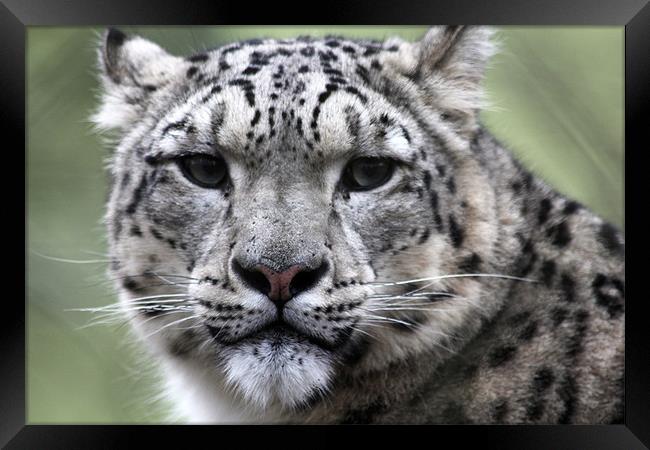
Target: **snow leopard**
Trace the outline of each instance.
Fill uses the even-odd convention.
[[[510,424],[619,423],[623,421],[625,248],[623,232],[578,202],[562,195],[524,167],[486,128],[478,115],[487,103],[482,80],[491,57],[499,50],[494,28],[478,26],[432,26],[418,41],[353,39],[339,36],[247,40],[179,57],[147,39],[109,27],[102,35],[97,57],[101,96],[92,121],[115,139],[109,166],[111,183],[105,218],[111,264],[108,270],[133,333],[153,357],[163,379],[160,387],[173,404],[174,417],[187,423],[390,424]]]

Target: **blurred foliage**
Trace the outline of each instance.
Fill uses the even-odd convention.
[[[164,406],[155,396],[153,369],[130,349],[127,326],[85,326],[89,319],[87,313],[65,311],[72,308],[99,306],[115,302],[103,262],[84,264],[57,262],[40,257],[33,252],[62,258],[104,260],[106,249],[102,220],[107,183],[104,167],[108,150],[99,137],[93,134],[87,118],[96,105],[95,46],[101,29],[29,27],[27,37],[27,97],[28,269],[27,277],[28,299],[27,403],[29,423],[149,423],[163,420]],[[549,27],[500,28],[502,51],[492,62],[485,83],[494,107],[483,113],[483,120],[495,134],[515,152],[523,162],[560,191],[582,202],[619,226],[624,224],[623,171],[623,28]],[[184,54],[238,40],[264,36],[273,37],[334,34],[379,39],[396,34],[413,41],[424,33],[424,27],[190,27],[125,27],[124,31],[137,32],[165,46],[174,54]]]

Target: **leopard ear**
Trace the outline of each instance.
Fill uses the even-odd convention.
[[[102,94],[99,110],[92,116],[92,120],[101,130],[115,129],[124,130],[135,122],[146,109],[153,93],[181,74],[187,64],[183,59],[171,55],[155,43],[138,36],[129,36],[114,28],[110,28],[103,33],[98,50],[98,60]]]
[[[440,26],[430,28],[421,41],[416,44],[417,54],[415,68],[410,77],[424,89],[428,101],[459,127],[462,132],[474,127],[478,110],[484,106],[484,92],[481,85],[487,64],[492,55],[496,52],[497,46],[493,39],[494,30],[488,27],[466,26]]]

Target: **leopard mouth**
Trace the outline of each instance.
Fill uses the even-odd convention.
[[[344,345],[350,335],[346,335],[344,339],[339,339],[333,342],[330,342],[324,339],[302,331],[282,318],[279,318],[274,321],[237,339],[220,343],[226,346],[233,346],[243,342],[269,341],[277,345],[288,345],[294,341],[306,342],[327,351],[333,351]]]

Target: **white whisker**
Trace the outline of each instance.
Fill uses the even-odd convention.
[[[74,264],[91,264],[108,263],[113,260],[101,260],[97,259],[93,260],[79,260],[54,257],[42,254],[31,249],[31,253],[48,260],[67,263]]]
[[[431,312],[445,312],[448,310],[438,309],[425,308],[421,308],[413,307],[415,308],[405,307],[391,307],[387,308],[368,308],[363,310],[371,312],[386,311],[410,311]]]
[[[414,324],[408,322],[402,321],[398,319],[381,316],[379,316],[370,314],[366,316],[369,320],[374,320],[390,322],[397,323],[410,327],[414,326]]]
[[[433,296],[444,296],[451,297],[457,295],[449,292],[435,291],[431,292],[427,292],[415,294],[415,295],[422,296],[426,295]],[[379,298],[377,299],[385,298],[389,298],[395,296],[391,294],[374,294],[367,297],[370,298]],[[400,294],[399,296],[410,296],[411,293]],[[415,290],[411,292],[416,292]]]
[[[120,302],[99,307],[75,308],[63,309],[67,312],[104,312],[112,310],[117,311],[124,311],[128,310],[134,306],[155,305],[169,303],[181,303],[189,305],[194,304],[198,304],[198,301],[194,300],[193,301],[191,296],[183,295],[184,298],[178,298],[171,300],[145,300],[148,298],[143,298],[137,301],[132,301],[124,303]],[[150,299],[163,298],[165,296],[151,296]]]
[[[357,327],[353,326],[350,327],[355,331],[365,335],[373,339],[378,340],[377,336],[376,336]]]
[[[478,273],[476,274],[464,274],[444,275],[435,277],[431,277],[408,280],[393,282],[374,282],[368,283],[369,285],[390,286],[395,286],[413,283],[455,278],[474,277],[480,277],[497,278],[514,280],[537,283],[537,280],[507,275],[497,274],[488,274]]]
[[[149,338],[154,335],[169,327],[182,322],[189,320],[195,319],[200,317],[200,315],[194,315],[192,316],[186,317],[169,323],[157,329],[152,333],[149,334],[144,337],[145,339]]]

